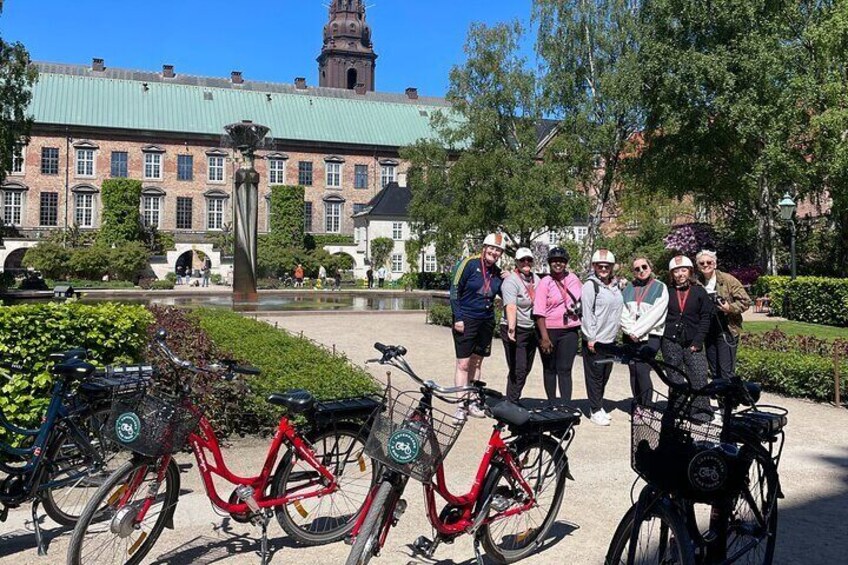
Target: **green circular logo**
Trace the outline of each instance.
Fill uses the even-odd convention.
[[[131,412],[122,414],[116,419],[115,426],[115,432],[118,439],[123,443],[131,443],[138,439],[141,433],[141,423],[139,417],[134,413]]]
[[[406,464],[414,461],[420,456],[420,441],[417,434],[409,430],[403,429],[399,429],[390,436],[388,446],[388,453],[392,460],[400,464]]]

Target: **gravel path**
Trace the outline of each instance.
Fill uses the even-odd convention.
[[[787,445],[780,468],[785,498],[781,503],[776,564],[844,563],[848,547],[848,410],[765,394],[763,401],[790,409]],[[625,411],[629,403],[629,384],[626,367],[616,366],[607,391],[608,407],[614,419],[610,428],[599,428],[584,419],[568,452],[575,481],[569,483],[551,542],[539,553],[521,562],[529,564],[558,563],[600,564],[619,519],[629,506],[634,475],[629,464],[629,416]],[[306,336],[345,354],[357,365],[374,356],[373,341],[405,345],[409,349],[408,360],[422,375],[442,383],[452,383],[453,352],[449,329],[425,325],[423,313],[385,315],[360,313],[317,316],[279,316],[267,318],[270,323]],[[209,563],[259,563],[256,554],[258,529],[217,516],[210,507],[194,469],[182,475],[183,494],[176,513],[177,530],[165,532],[147,562],[182,564]],[[69,537],[49,521],[44,524],[52,538],[49,557],[37,558],[28,508],[13,511],[5,524],[0,524],[0,563],[63,563]],[[404,564],[410,561],[408,545],[420,535],[432,535],[424,513],[420,487],[412,482],[404,494],[410,506],[397,527],[391,531],[385,549],[377,564]],[[466,491],[469,486],[490,430],[490,422],[472,419],[446,462],[450,483],[455,491]],[[270,528],[276,553],[272,563],[332,564],[343,563],[350,548],[342,543],[316,548],[294,548],[274,522]],[[239,439],[226,454],[235,471],[252,471],[262,462],[267,444],[264,439]],[[472,564],[473,550],[468,535],[438,549],[437,564]],[[492,358],[485,362],[482,376],[492,387],[503,388],[506,367],[500,342],[494,342]],[[544,397],[538,359],[524,396]],[[575,365],[575,399],[586,399],[580,360]],[[575,405],[586,410],[586,400],[576,400]],[[394,383],[401,384],[404,375],[396,374]],[[182,457],[183,463],[193,463],[193,457]],[[383,369],[373,368],[374,375],[383,375]]]

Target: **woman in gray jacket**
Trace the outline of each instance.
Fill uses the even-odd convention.
[[[622,294],[617,281],[613,276],[615,257],[609,250],[599,249],[592,256],[593,273],[589,277],[582,289],[582,320],[581,329],[583,336],[583,363],[586,386],[590,407],[590,419],[595,425],[610,426],[610,417],[603,407],[604,392],[612,370],[612,364],[595,364],[604,356],[595,352],[595,344],[611,344],[615,342],[620,328],[621,313],[623,306]]]

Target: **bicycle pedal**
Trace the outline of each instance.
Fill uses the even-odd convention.
[[[503,512],[511,506],[512,502],[508,499],[499,494],[497,494],[492,497],[491,507],[494,511],[499,512]]]
[[[395,507],[393,514],[393,519],[396,523],[400,519],[405,512],[407,508],[407,501],[404,499],[399,499]]]
[[[415,541],[413,545],[415,549],[418,553],[427,553],[432,546],[434,542],[426,537],[424,536],[419,536]]]

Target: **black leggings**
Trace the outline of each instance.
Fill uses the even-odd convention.
[[[572,369],[578,346],[578,338],[579,328],[571,328],[569,329],[547,329],[548,335],[553,347],[550,354],[541,353],[543,365],[544,387],[548,400],[557,399],[557,383],[559,386],[560,398],[571,401],[572,393]]]
[[[652,382],[650,374],[651,370],[650,366],[646,363],[642,361],[638,361],[634,359],[629,364],[631,390],[633,395],[633,403],[636,405],[646,405],[652,400],[651,397],[653,391]],[[624,337],[624,342],[628,344],[637,344],[637,349],[640,354],[654,359],[660,348],[660,337],[651,335],[646,342],[635,342],[627,336]]]

